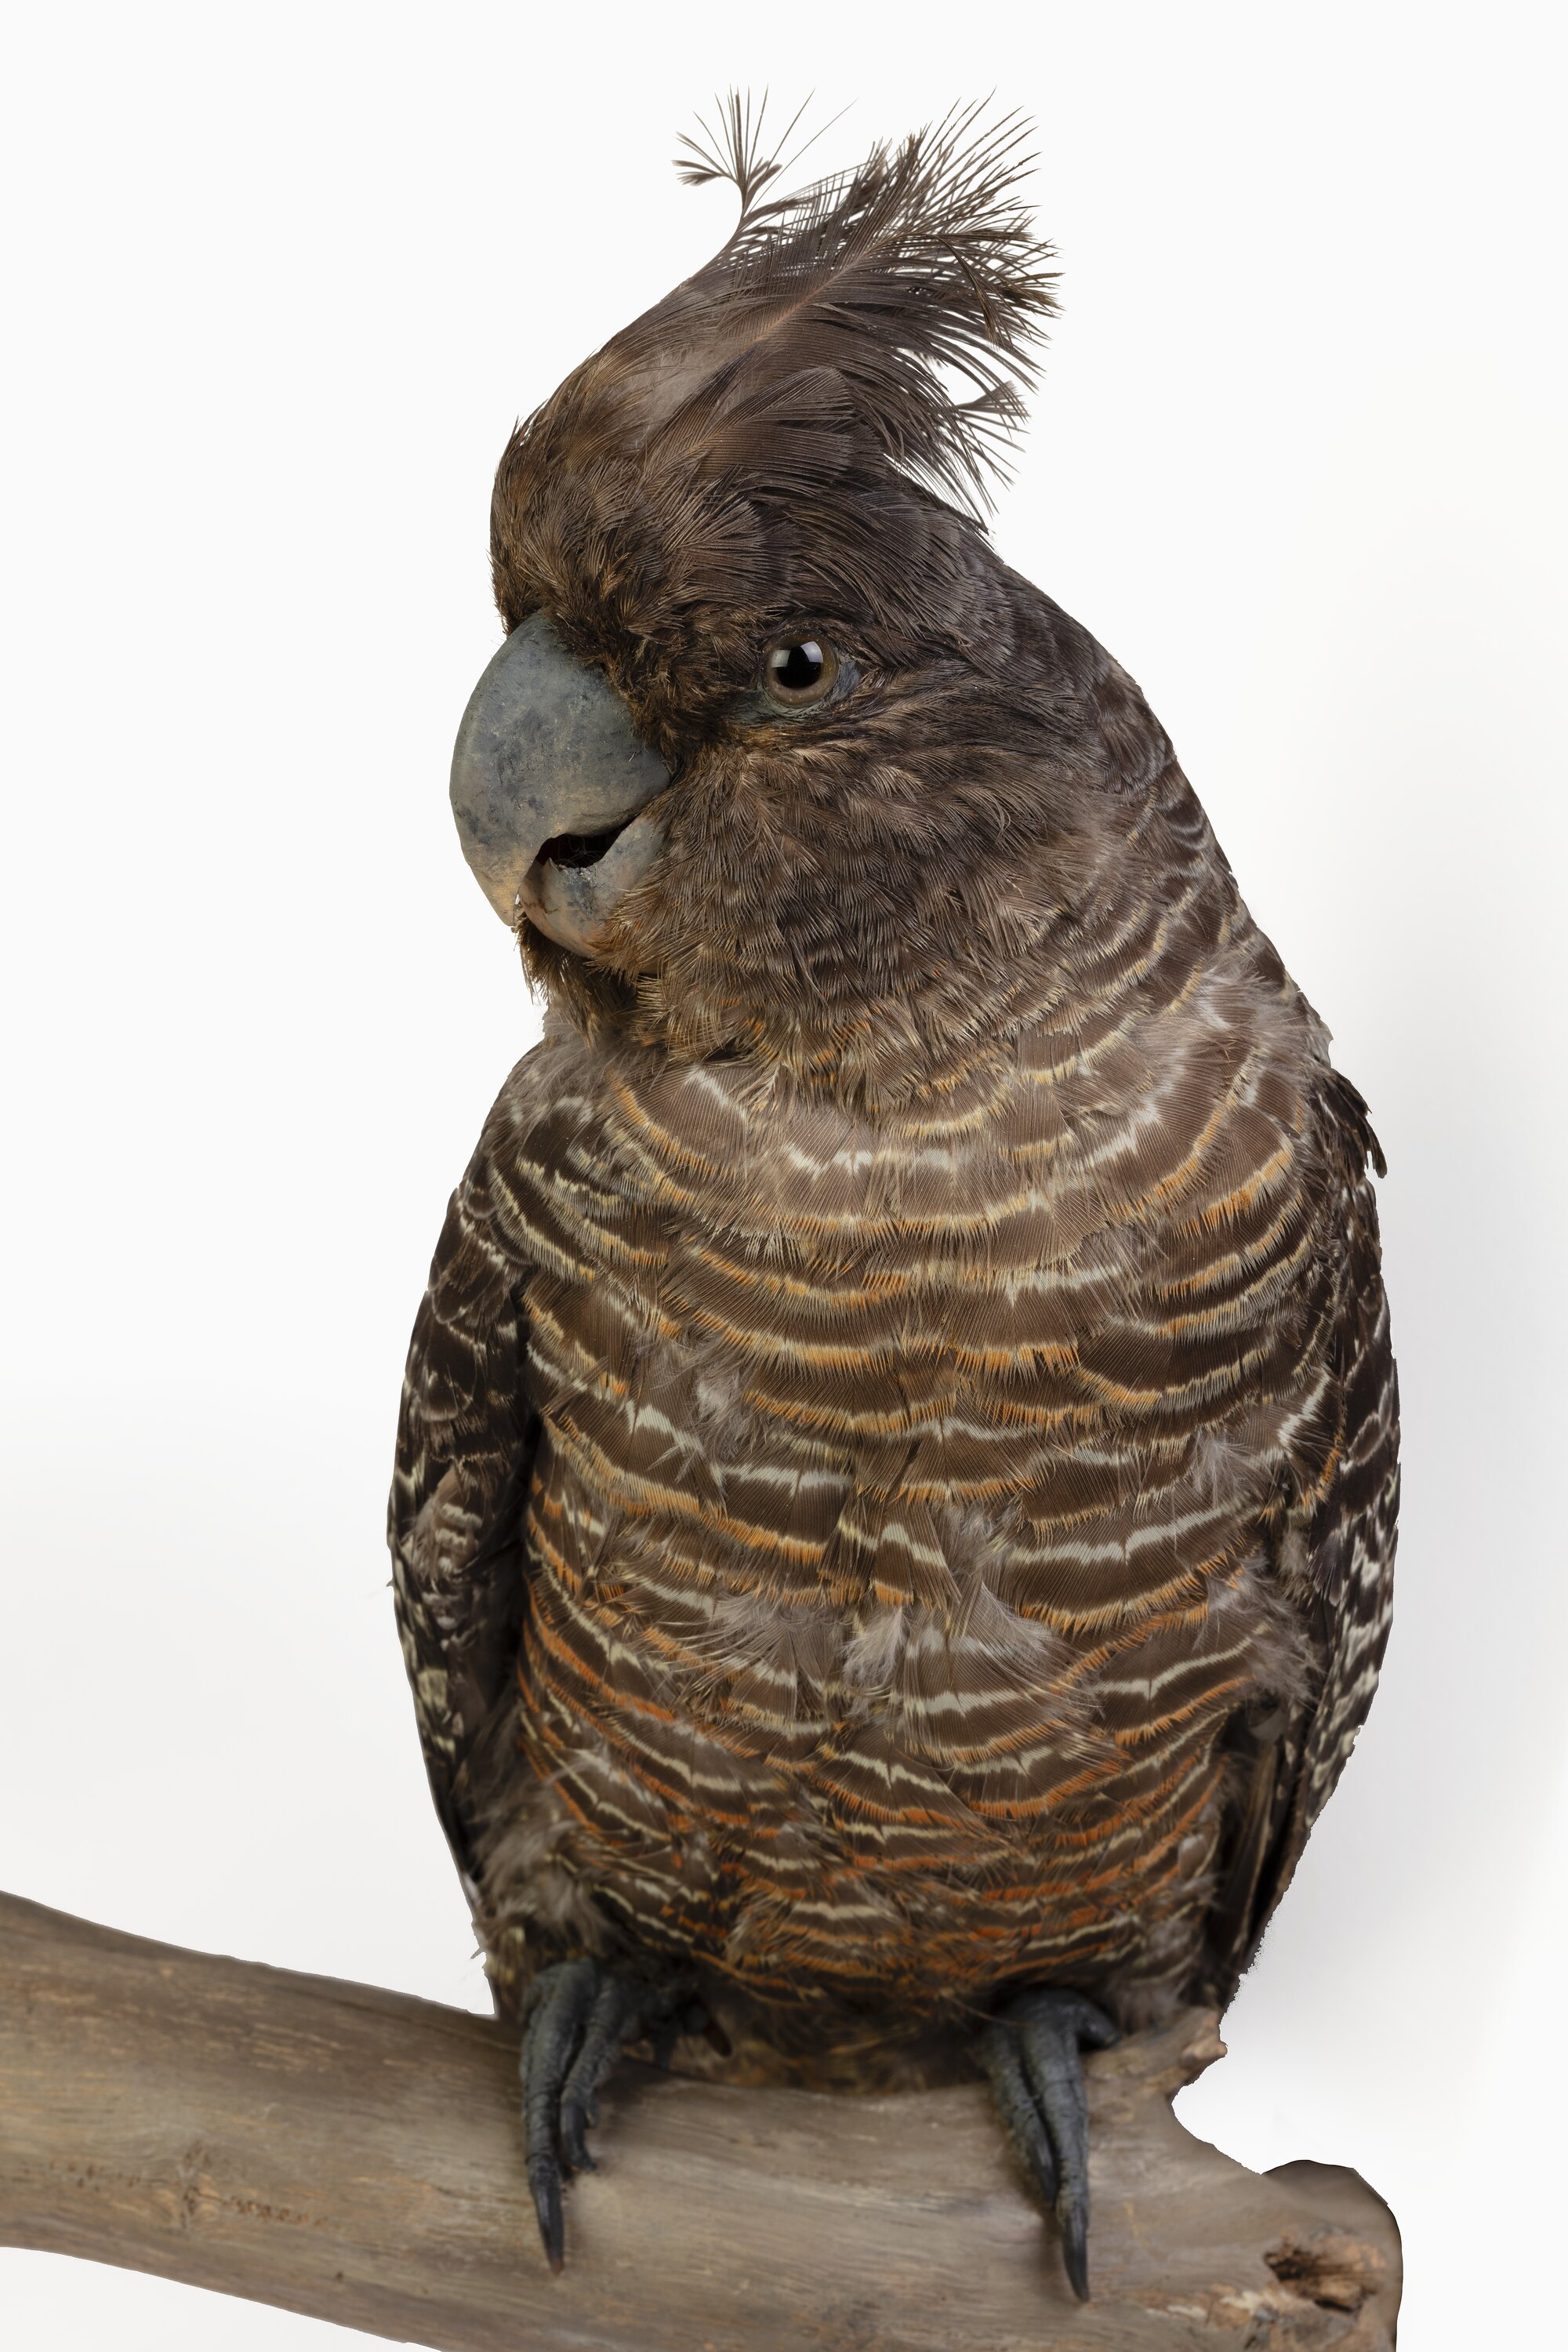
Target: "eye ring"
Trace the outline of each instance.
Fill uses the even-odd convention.
[[[795,711],[820,705],[829,695],[839,673],[839,659],[832,645],[816,631],[799,630],[775,639],[763,655],[762,686],[764,698],[777,709]]]

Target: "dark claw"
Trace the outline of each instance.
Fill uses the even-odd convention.
[[[563,2098],[561,2111],[560,2141],[563,2172],[567,2175],[597,2169],[596,2161],[585,2143],[585,2130],[597,2123],[596,2114],[590,2106]]]
[[[563,2271],[564,2250],[561,2170],[552,2152],[529,2158],[528,2174],[541,2235],[550,2271],[558,2275]]]
[[[691,1993],[689,1979],[656,1979],[585,1958],[549,1966],[531,1984],[522,2007],[523,2038],[521,2059],[528,2175],[547,2262],[554,2273],[563,2268],[563,2180],[566,2176],[596,2169],[584,2133],[598,2122],[597,2091],[616,2063],[626,2043],[647,2036],[658,2063],[666,2066],[681,2032],[700,2030],[706,2013]]]
[[[543,1971],[530,1988],[524,2005],[524,2034],[520,2064],[528,2151],[528,2175],[544,2249],[552,2272],[559,2273],[563,2263],[563,2230],[558,2120],[562,2091],[571,2068],[574,2051],[595,1998],[598,1971],[594,1962],[584,1959],[563,1963]]]
[[[1082,2046],[1107,2048],[1121,2038],[1117,2028],[1093,2003],[1076,1992],[1037,1987],[1014,1999],[981,2031],[979,2056],[992,2082],[1002,2120],[1014,2145],[1058,2220],[1064,2265],[1074,2294],[1081,2302],[1089,2299],[1088,2262],[1089,2185],[1088,2106],[1079,2053]]]
[[[1088,2200],[1086,2189],[1079,2202],[1068,2205],[1059,2197],[1057,2208],[1064,2265],[1073,2293],[1079,2302],[1086,2303],[1089,2300],[1088,2267]]]

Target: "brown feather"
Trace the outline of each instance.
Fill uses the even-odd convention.
[[[796,196],[777,197],[757,124],[736,110],[688,175],[734,178],[743,215],[724,251],[579,369],[512,439],[497,475],[492,556],[508,625],[537,609],[615,688],[673,772],[665,852],[619,907],[592,961],[521,928],[525,965],[552,998],[545,1040],[501,1090],[444,1233],[410,1357],[392,1515],[397,1601],[431,1773],[504,2001],[542,1957],[628,1942],[694,1957],[721,2005],[756,2003],[777,2036],[854,2043],[966,2015],[1021,1979],[1069,1980],[1133,2021],[1235,1986],[1364,1717],[1385,1635],[1396,1502],[1397,1412],[1361,1098],[1330,1066],[1324,1030],[1248,914],[1171,746],[1134,685],[1083,629],[995,558],[976,513],[1052,290],[1016,191],[1022,134],[963,114]],[[836,645],[841,691],[807,718],[771,714],[756,684],[769,638],[807,622]]]

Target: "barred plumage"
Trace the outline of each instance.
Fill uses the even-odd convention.
[[[1124,673],[927,485],[970,481],[977,446],[934,363],[990,349],[987,416],[1049,293],[995,154],[973,166],[951,131],[784,204],[755,205],[726,253],[578,372],[509,447],[496,488],[496,581],[509,628],[542,613],[669,766],[660,854],[579,954],[521,919],[525,961],[553,998],[545,1038],[503,1087],[447,1221],[410,1353],[391,1521],[398,1610],[431,1776],[502,2001],[546,1958],[630,1948],[691,1958],[712,1999],[795,2046],[975,2018],[1009,1985],[1068,1983],[1135,2024],[1196,1993],[1227,1999],[1364,1718],[1385,1636],[1397,1490],[1395,1395],[1362,1102],[1328,1063],[1326,1034],[1249,916],[1163,733]],[[807,720],[774,717],[756,700],[758,646],[805,623],[835,641],[848,687]]]

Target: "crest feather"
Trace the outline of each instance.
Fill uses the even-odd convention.
[[[723,431],[723,422],[798,379],[820,424],[825,405],[839,405],[899,471],[980,514],[990,505],[989,477],[1006,471],[1006,451],[1024,412],[1020,390],[1037,380],[1036,349],[1055,306],[1052,248],[1037,236],[1018,185],[1031,167],[1028,124],[1015,114],[986,124],[984,104],[959,109],[893,146],[879,142],[861,164],[784,196],[760,197],[784,169],[777,157],[801,118],[796,113],[772,154],[763,153],[763,112],[731,92],[705,146],[690,137],[679,170],[690,184],[729,178],[742,195],[741,221],[715,258],[607,347],[650,388],[662,362],[677,361],[663,379],[680,397],[650,422],[678,428],[681,443]],[[837,378],[839,400],[824,403],[827,375]]]
[[[730,181],[740,194],[742,221],[747,217],[759,191],[791,166],[782,160],[783,151],[812,100],[808,95],[768,153],[763,152],[763,139],[769,93],[765,91],[753,117],[751,97],[732,89],[722,100],[715,97],[716,125],[710,126],[704,117],[698,117],[697,134],[681,134],[674,166],[684,185],[700,186],[722,179]],[[830,121],[804,144],[791,163],[832,125]]]
[[[715,613],[847,614],[925,645],[942,615],[953,627],[977,577],[973,542],[1037,373],[1036,348],[1055,306],[1053,258],[1018,191],[1031,163],[1026,123],[966,106],[895,144],[878,144],[860,165],[781,195],[779,154],[800,119],[770,151],[763,113],[732,93],[678,167],[693,184],[728,179],[741,195],[742,214],[728,241],[708,263],[597,351],[513,434],[498,473],[491,521],[498,601],[510,624],[542,602],[638,642],[672,644],[677,629],[710,630]]]

